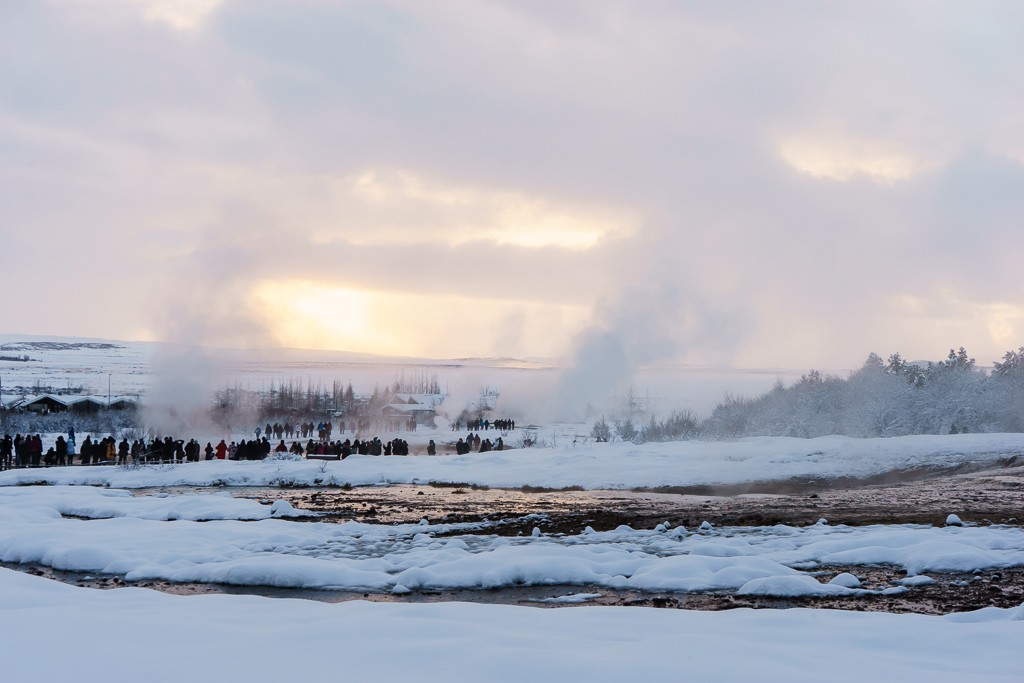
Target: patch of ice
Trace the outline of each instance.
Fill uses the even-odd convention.
[[[544,598],[530,598],[525,601],[532,602],[554,604],[577,604],[602,597],[601,593],[575,593],[566,595]]]
[[[911,587],[930,585],[937,584],[936,580],[926,575],[917,575],[904,578],[897,581],[900,585]]]

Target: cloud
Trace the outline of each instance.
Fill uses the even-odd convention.
[[[80,20],[95,22],[100,21],[117,21],[129,17],[137,17],[146,21],[162,24],[177,31],[193,31],[199,29],[207,17],[225,0],[50,0],[50,2]]]
[[[863,176],[879,182],[889,184],[908,179],[927,168],[927,163],[900,149],[898,144],[878,141],[831,138],[798,137],[780,141],[780,155],[785,162],[797,170],[815,177],[839,181],[846,181],[856,176]]]
[[[1024,10],[1014,5],[860,3],[841,5],[789,2],[762,7],[588,2],[361,3],[241,1],[174,3],[82,2],[2,4],[0,12],[0,205],[5,207],[1,264],[7,277],[32,283],[47,307],[20,300],[5,311],[13,327],[105,336],[204,336],[211,342],[275,341],[316,321],[304,303],[267,322],[258,304],[269,290],[290,300],[302,293],[342,306],[355,295],[376,330],[402,330],[393,347],[444,349],[446,333],[458,355],[539,355],[560,348],[624,354],[627,369],[668,355],[687,362],[839,367],[858,364],[869,350],[929,358],[971,338],[973,355],[999,357],[1019,325],[1001,306],[1021,287],[1019,224],[1024,133],[1020,126],[1022,45],[1015,32]],[[53,266],[89,279],[87,290],[38,276]],[[947,290],[975,316],[939,316]],[[334,325],[316,325],[319,340],[347,339]],[[175,328],[173,312],[197,311],[196,322]],[[906,300],[927,301],[922,314],[908,315]],[[88,297],[114,308],[100,317]]]
[[[134,4],[142,5],[144,15],[147,20],[162,22],[178,30],[193,30],[199,27],[203,20],[224,0],[134,0]]]

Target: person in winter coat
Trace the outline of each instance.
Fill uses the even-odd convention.
[[[56,440],[55,444],[56,460],[56,464],[59,466],[63,466],[67,464],[68,445],[63,435],[59,435]]]
[[[215,450],[217,459],[221,459],[222,460],[226,458],[228,448],[223,439],[222,439],[217,446]]]
[[[204,449],[205,459],[208,460],[213,460],[215,451],[212,445],[209,441]]]
[[[0,442],[0,470],[10,469],[12,466],[13,444],[13,440],[9,434],[5,433],[3,438]]]
[[[83,441],[81,449],[81,465],[90,465],[92,460],[92,445],[91,436],[87,435]]]
[[[30,449],[32,465],[34,467],[40,467],[43,451],[41,436],[37,434],[30,439]]]

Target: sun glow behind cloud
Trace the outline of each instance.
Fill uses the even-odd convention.
[[[193,30],[198,28],[207,15],[211,12],[220,4],[222,0],[144,0],[138,4],[143,5],[145,18],[150,21],[161,22],[166,24],[177,30]]]
[[[1001,301],[983,302],[970,300],[948,289],[941,288],[929,296],[904,295],[894,298],[894,308],[907,318],[920,337],[917,341],[923,346],[935,338],[964,340],[959,343],[969,349],[988,346],[993,343],[996,348],[1011,348],[1019,344],[1020,335],[1024,328],[1024,307]]]
[[[565,340],[584,325],[589,315],[589,307],[464,297],[398,293],[324,285],[312,280],[265,280],[253,290],[252,307],[261,313],[272,338],[283,347],[342,350],[393,356],[443,357],[478,355],[489,349],[527,349],[531,355],[554,356],[564,352]]]
[[[627,211],[606,206],[575,205],[567,202],[556,202],[520,191],[444,183],[402,170],[372,170],[342,181],[342,188],[356,199],[369,204],[369,209],[384,207],[394,210],[410,209],[410,214],[434,216],[435,220],[419,218],[404,224],[397,221],[380,229],[351,236],[354,244],[382,244],[404,241],[440,242],[453,246],[479,241],[530,248],[588,249],[597,245],[604,238],[629,236],[634,230],[639,217]]]
[[[909,151],[891,143],[846,137],[806,137],[796,136],[782,140],[779,145],[779,154],[786,163],[797,170],[813,177],[843,182],[858,177],[864,177],[879,183],[890,184],[909,179],[929,165]]]
[[[207,18],[224,0],[51,0],[51,3],[79,12],[81,17],[86,17],[91,21],[108,19],[140,18],[147,22],[163,24],[177,31],[193,31],[199,29]]]

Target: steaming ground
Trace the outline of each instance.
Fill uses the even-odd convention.
[[[83,386],[88,394],[107,395],[108,385],[113,395],[141,395],[144,403],[149,402],[153,419],[176,432],[186,428],[195,435],[210,438],[218,435],[199,414],[208,408],[210,391],[234,386],[250,390],[268,389],[272,383],[293,382],[329,387],[336,381],[353,384],[356,392],[369,394],[376,385],[388,385],[403,375],[436,374],[443,390],[450,395],[441,418],[454,418],[468,403],[478,398],[482,387],[499,387],[502,393],[501,408],[526,423],[549,424],[564,406],[547,405],[543,397],[560,392],[564,400],[581,410],[589,404],[599,410],[622,408],[629,386],[604,385],[598,393],[587,391],[588,382],[560,381],[550,359],[464,359],[452,360],[397,358],[337,352],[291,349],[238,350],[101,339],[0,334],[0,345],[11,349],[3,354],[30,356],[29,362],[0,361],[4,401],[20,395],[18,387],[31,393],[38,386],[60,389]],[[705,415],[728,393],[754,396],[769,389],[776,380],[797,380],[802,371],[687,367],[659,367],[637,370],[631,387],[639,400],[662,412],[686,408]],[[67,346],[104,344],[105,348]]]

